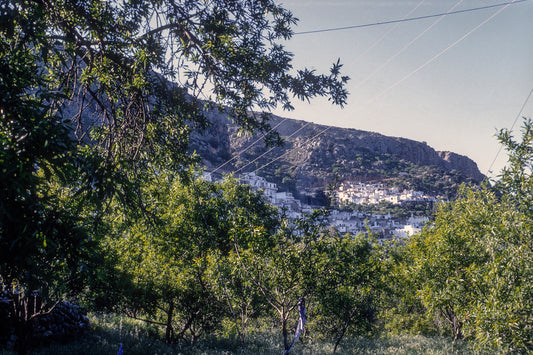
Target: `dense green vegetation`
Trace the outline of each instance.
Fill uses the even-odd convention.
[[[530,352],[533,348],[532,288],[529,282],[533,271],[532,226],[533,158],[533,134],[531,121],[526,121],[521,141],[515,141],[507,130],[500,132],[499,138],[509,152],[509,166],[503,170],[500,180],[491,188],[485,185],[479,188],[463,187],[460,198],[440,206],[433,224],[411,239],[405,246],[400,248],[394,258],[389,286],[395,287],[391,301],[395,306],[384,310],[385,327],[395,331],[403,329],[430,334],[450,334],[455,339],[464,338],[471,339],[479,348],[488,345],[501,352]]]
[[[125,354],[134,355],[157,354],[208,354],[212,355],[245,354],[279,354],[283,352],[283,345],[280,341],[279,333],[267,325],[259,325],[245,344],[234,338],[220,335],[216,337],[202,339],[195,343],[168,344],[154,337],[154,328],[140,321],[129,318],[106,314],[90,315],[91,322],[94,328],[93,333],[82,339],[66,344],[54,344],[34,350],[30,353],[37,355],[66,355],[75,354],[79,355],[108,354],[116,354],[121,345]],[[454,345],[450,339],[442,337],[404,336],[392,336],[379,338],[351,337],[339,345],[337,353],[342,354],[351,354],[355,353],[372,355],[395,354],[427,355],[476,354],[473,348],[466,342],[459,341]],[[303,341],[290,353],[299,354],[324,354],[331,353],[334,347],[334,343],[325,341],[317,342],[311,342]],[[13,352],[0,351],[1,355],[13,355]]]
[[[0,279],[4,304],[0,340],[16,337],[16,352],[26,353],[31,335],[30,319],[50,309],[60,299],[70,299],[93,311],[96,326],[101,313],[137,322],[139,340],[148,338],[165,352],[200,349],[211,341],[231,351],[266,347],[258,337],[277,333],[275,350],[303,349],[346,352],[384,333],[445,336],[457,344],[464,338],[468,350],[524,353],[533,351],[533,252],[531,237],[533,230],[533,123],[526,120],[520,142],[503,130],[498,137],[509,152],[509,165],[494,186],[462,186],[459,199],[439,206],[434,223],[403,245],[382,245],[370,236],[344,236],[326,226],[327,211],[317,211],[298,220],[288,220],[258,194],[229,177],[221,184],[204,181],[187,149],[190,132],[207,123],[197,95],[206,93],[245,129],[268,131],[268,117],[251,113],[252,108],[290,107],[291,95],[303,99],[326,95],[336,104],[345,104],[347,78],[340,75],[340,64],[335,64],[328,75],[292,70],[290,56],[276,41],[291,38],[292,15],[271,1],[97,1],[1,1],[0,54]],[[109,349],[106,340],[85,345]],[[271,143],[277,140],[276,134],[265,137]],[[32,303],[38,294],[43,305]]]
[[[386,215],[390,213],[390,215],[397,219],[406,219],[411,216],[432,217],[435,211],[435,203],[431,202],[417,202],[405,203],[400,205],[391,203],[386,201],[381,201],[377,204],[343,204],[339,209],[346,211],[355,211],[375,215]]]
[[[329,156],[327,151],[335,148],[324,148],[319,152],[305,151],[312,156],[304,164],[301,160],[302,151],[290,148],[291,138],[286,138],[289,142],[288,146],[280,147],[268,153],[267,148],[261,147],[253,147],[240,156],[234,156],[235,165],[247,166],[249,160],[254,162],[245,171],[260,169],[260,174],[269,181],[275,182],[283,191],[288,191],[314,205],[328,206],[328,200],[315,197],[324,193],[329,187],[333,187],[343,181],[350,181],[376,184],[380,183],[403,190],[409,190],[422,191],[429,195],[443,199],[454,199],[457,195],[460,185],[464,183],[479,183],[455,170],[448,171],[436,166],[418,164],[405,160],[394,154],[381,154],[365,149],[355,149],[350,152],[349,159],[336,160],[335,156]],[[278,159],[283,154],[284,159]]]

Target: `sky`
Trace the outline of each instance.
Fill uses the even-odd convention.
[[[438,151],[450,151],[467,156],[475,161],[483,174],[494,178],[506,164],[506,155],[495,136],[498,130],[514,126],[515,137],[519,139],[524,116],[533,119],[533,97],[527,99],[533,88],[533,0],[487,9],[413,21],[307,34],[301,32],[360,25],[410,18],[499,4],[510,0],[285,0],[281,3],[300,20],[294,29],[296,34],[283,45],[295,55],[293,62],[295,68],[307,67],[325,73],[339,57],[343,65],[342,74],[351,78],[347,88],[351,92],[345,108],[331,105],[326,99],[316,99],[308,103],[295,103],[295,111],[275,111],[277,115],[328,125],[372,131],[387,135],[423,141]]]

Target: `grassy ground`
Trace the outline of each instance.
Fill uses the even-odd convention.
[[[148,327],[143,323],[111,316],[92,316],[91,321],[93,328],[93,333],[70,344],[54,344],[45,348],[32,350],[29,354],[49,355],[70,355],[74,354],[87,355],[116,355],[122,343],[123,355],[174,354],[280,354],[283,352],[280,336],[272,332],[263,332],[252,337],[243,348],[237,340],[221,339],[199,342],[193,345],[183,344],[167,345],[160,341],[155,336],[157,329]],[[453,345],[450,339],[442,338],[416,336],[390,337],[373,339],[363,338],[344,339],[336,354],[428,354],[432,355],[465,354],[474,354],[467,343],[460,343]],[[315,343],[298,342],[293,349],[290,354],[332,354],[333,344],[325,342]],[[4,355],[13,354],[4,351]]]

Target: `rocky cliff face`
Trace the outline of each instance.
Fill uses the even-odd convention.
[[[471,159],[451,152],[437,152],[425,143],[402,138],[386,136],[372,132],[319,125],[303,121],[274,117],[272,124],[285,141],[285,145],[273,149],[265,147],[259,137],[239,133],[238,129],[219,114],[212,114],[210,118],[213,125],[202,134],[193,136],[192,146],[202,157],[208,169],[213,169],[225,163],[218,172],[236,172],[240,173],[254,171],[281,184],[292,185],[292,189],[307,191],[323,188],[334,180],[346,180],[392,178],[396,175],[411,175],[413,179],[427,173],[428,169],[432,171],[441,171],[443,175],[454,173],[454,182],[469,181],[479,182],[485,178]]]
[[[444,168],[448,170],[456,170],[462,172],[467,176],[471,177],[478,182],[482,181],[485,177],[479,170],[476,163],[469,158],[468,157],[451,152],[447,151],[439,151],[438,154],[441,159],[442,159]]]

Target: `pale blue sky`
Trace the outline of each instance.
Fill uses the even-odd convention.
[[[275,112],[283,116],[330,125],[355,128],[423,141],[438,150],[447,150],[469,156],[477,163],[482,173],[486,174],[500,147],[494,135],[499,128],[510,128],[533,86],[533,0],[509,6],[472,33],[467,34],[501,9],[501,7],[423,20],[340,31],[296,35],[284,45],[295,54],[294,67],[306,66],[324,73],[338,57],[344,65],[343,74],[350,76],[348,105],[343,109],[331,105],[325,100],[317,100],[307,103],[297,104],[294,112]],[[286,0],[282,3],[300,19],[296,32],[348,26],[401,19],[411,12],[410,17],[415,17],[502,3],[506,0],[371,0]],[[496,173],[504,166],[506,154],[501,152],[492,170]],[[521,115],[533,118],[533,96]],[[518,120],[517,129],[523,120]]]

